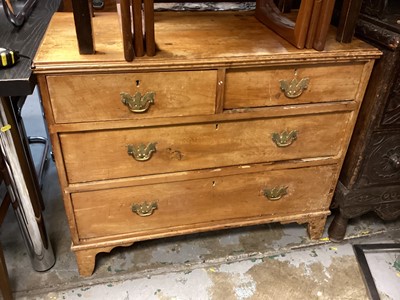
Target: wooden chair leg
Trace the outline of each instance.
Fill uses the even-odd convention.
[[[144,48],[143,24],[142,15],[142,0],[132,0],[133,4],[133,22],[134,34],[133,32],[134,38],[134,48],[135,56],[138,57],[144,56],[145,53]]]
[[[4,300],[12,300],[13,298],[10,283],[7,269],[4,256],[2,248],[0,244],[0,287],[2,295]]]
[[[95,52],[94,43],[94,39],[92,27],[92,18],[89,4],[89,0],[72,0],[72,4],[75,24],[76,31],[79,49],[80,54],[94,54]]]
[[[351,43],[354,33],[358,17],[362,4],[362,0],[344,0],[342,6],[337,33],[336,40],[342,43]]]
[[[144,12],[145,40],[145,44],[146,52],[147,56],[154,56],[156,53],[155,35],[154,26],[154,0],[144,0]]]
[[[319,18],[314,38],[313,44],[313,48],[316,50],[320,51],[324,50],[325,45],[327,36],[331,21],[335,2],[335,0],[325,0],[321,5],[319,14]]]
[[[133,38],[132,34],[131,25],[132,24],[130,10],[130,0],[121,0],[120,6],[121,8],[121,20],[122,32],[123,42],[124,54],[125,60],[129,62],[133,60],[134,58]]]

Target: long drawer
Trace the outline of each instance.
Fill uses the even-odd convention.
[[[347,100],[354,100],[360,83],[363,69],[363,64],[345,64],[340,65],[302,66],[298,68],[290,67],[284,67],[271,69],[267,68],[260,68],[229,70],[226,75],[225,94],[224,109],[237,108],[271,106],[323,102]]]
[[[206,71],[164,72],[105,74],[100,74],[64,76],[48,76],[47,81],[54,118],[56,123],[64,123],[148,118],[199,115],[207,115],[215,113],[215,106],[217,75],[216,70]]]
[[[116,130],[60,134],[60,138],[68,180],[73,183],[162,173],[256,163],[306,158],[336,156],[342,148],[350,112],[315,115],[306,115],[302,116],[215,123]]]
[[[200,227],[207,223],[225,220],[226,224],[247,218],[267,218],[273,216],[279,217],[292,214],[327,210],[332,190],[333,178],[336,171],[336,166],[329,165],[321,167],[314,167],[245,174],[185,181],[97,191],[75,193],[71,195],[77,227],[80,239],[85,239],[131,233],[152,234],[154,229],[168,231],[187,226],[194,228]]]

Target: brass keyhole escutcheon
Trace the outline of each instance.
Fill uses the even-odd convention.
[[[284,93],[284,95],[288,98],[292,98],[290,99],[296,98],[302,95],[303,91],[308,88],[309,82],[309,78],[303,78],[299,80],[298,80],[296,76],[295,78],[290,81],[290,82],[286,80],[280,80],[280,88]]]
[[[146,145],[142,143],[138,145],[134,145],[130,144],[128,146],[128,154],[138,161],[145,161],[149,160],[152,156],[153,153],[156,152],[156,142],[154,142]]]
[[[297,138],[298,134],[298,132],[297,130],[293,130],[289,131],[286,130],[279,133],[276,132],[272,133],[272,140],[276,145],[278,147],[287,147],[291,145]]]
[[[264,196],[267,198],[271,201],[275,201],[280,200],[283,196],[287,194],[288,192],[287,193],[288,186],[280,186],[276,187],[270,188],[265,188],[263,191]]]
[[[143,113],[149,110],[150,106],[155,103],[155,92],[149,91],[151,92],[148,92],[143,95],[139,92],[136,92],[133,96],[127,93],[123,92],[120,93],[121,98],[121,102],[128,107],[131,112],[136,113]]]
[[[156,201],[149,203],[146,201],[142,203],[133,203],[132,206],[131,211],[142,217],[146,217],[152,215],[154,211],[154,210],[158,209],[158,205]]]

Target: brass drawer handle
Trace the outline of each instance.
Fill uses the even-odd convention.
[[[149,108],[151,104],[154,104],[155,92],[146,92],[143,96],[140,92],[136,92],[133,97],[130,94],[123,92],[120,93],[122,103],[128,107],[131,112],[137,113],[141,113],[146,112]]]
[[[156,152],[156,145],[157,143],[153,142],[155,143],[150,143],[146,145],[142,143],[136,146],[131,144],[128,145],[128,154],[132,156],[135,160],[140,161],[145,161],[149,160],[152,156],[153,152]]]
[[[302,78],[299,82],[296,77],[290,81],[290,83],[286,80],[280,80],[280,88],[284,93],[284,95],[288,98],[295,98],[300,97],[304,90],[308,88],[309,80],[309,78]]]
[[[149,203],[146,201],[142,203],[133,203],[132,206],[132,212],[133,212],[142,217],[144,217],[149,216],[153,214],[154,210],[158,208],[158,205],[156,201]]]
[[[274,187],[270,189],[271,188],[265,188],[263,191],[264,196],[270,200],[271,201],[275,201],[280,200],[283,196],[287,194],[287,191],[288,187],[286,186],[281,186],[277,187]]]
[[[274,132],[272,135],[272,140],[276,145],[278,147],[287,147],[291,145],[297,138],[298,132],[297,130],[288,131],[284,130],[286,131],[279,133]]]

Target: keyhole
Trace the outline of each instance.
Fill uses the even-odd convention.
[[[215,124],[215,130],[218,130],[219,128],[219,124]]]
[[[212,186],[215,187],[216,186],[216,182],[214,181],[212,181]]]
[[[136,80],[136,87],[139,87],[140,85],[140,80]]]

